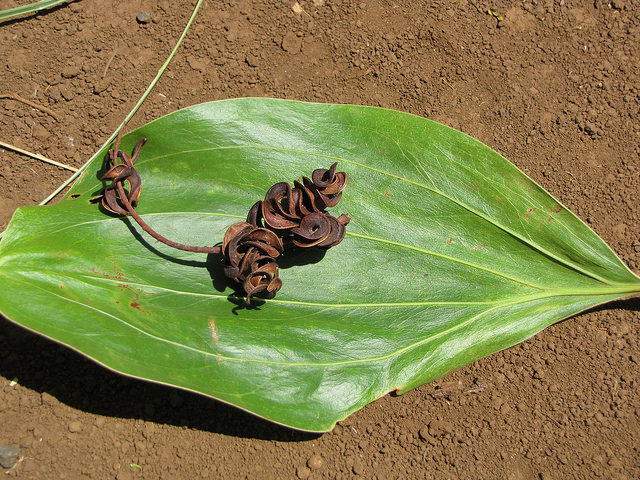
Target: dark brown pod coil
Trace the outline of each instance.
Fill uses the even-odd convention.
[[[335,163],[328,169],[316,169],[312,174],[312,180],[303,178],[305,184],[309,189],[313,186],[316,190],[317,194],[327,207],[335,207],[341,198],[342,192],[346,186],[347,180],[346,172],[336,172],[337,163]]]
[[[268,229],[258,227],[246,222],[238,222],[229,227],[224,236],[222,247],[222,253],[225,259],[225,275],[236,282],[242,284],[246,294],[246,300],[249,304],[252,295],[259,294],[265,298],[273,298],[282,285],[275,258],[279,256],[284,250],[281,238]]]
[[[347,178],[345,172],[336,172],[337,164],[335,163],[328,169],[318,169],[313,172],[312,179],[303,176],[302,182],[295,181],[293,189],[287,182],[280,182],[271,187],[262,202],[257,202],[248,213],[247,222],[260,227],[268,227],[278,232],[286,239],[301,247],[312,247],[329,248],[341,242],[345,234],[345,227],[351,219],[346,213],[337,218],[326,212],[326,208],[337,205],[346,185]]]
[[[300,247],[310,247],[329,248],[334,246],[341,242],[346,232],[345,225],[349,222],[350,218],[346,213],[337,218],[325,212],[313,212],[303,218],[300,223],[301,226],[291,229],[292,239],[292,243]]]
[[[105,188],[103,194],[101,201],[101,205],[110,212],[122,215],[128,215],[129,211],[122,203],[118,193],[118,188],[124,189],[122,185],[126,181],[129,185],[129,190],[126,196],[130,205],[136,207],[141,193],[141,179],[134,166],[142,147],[146,141],[146,138],[142,138],[135,146],[131,156],[119,149],[117,144],[114,149],[110,149],[108,153],[109,160],[111,167],[101,178],[101,180],[110,180],[113,182]],[[122,159],[123,163],[118,163],[118,159]]]

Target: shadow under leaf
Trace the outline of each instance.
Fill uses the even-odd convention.
[[[68,348],[29,331],[0,316],[0,375],[8,379],[17,378],[20,385],[41,394],[45,392],[64,404],[85,412],[108,417],[138,419],[155,423],[186,427],[208,432],[237,437],[299,442],[317,439],[321,434],[297,431],[272,423],[232,406],[206,396],[125,376],[104,368],[90,359]]]

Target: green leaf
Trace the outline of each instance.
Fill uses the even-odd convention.
[[[482,357],[522,341],[551,324],[593,306],[640,292],[640,281],[591,229],[509,162],[478,141],[442,125],[409,114],[359,106],[314,104],[268,99],[238,99],[198,105],[161,118],[124,137],[121,148],[129,152],[140,137],[148,137],[137,165],[144,184],[138,211],[153,228],[173,240],[194,245],[212,245],[220,242],[227,227],[245,216],[249,208],[277,181],[291,181],[337,161],[350,180],[335,214],[348,212],[352,218],[345,241],[324,254],[312,251],[279,260],[284,286],[275,299],[246,310],[225,282],[220,259],[170,249],[150,238],[128,219],[107,216],[88,200],[100,190],[101,158],[90,165],[63,201],[51,207],[25,207],[17,211],[0,246],[0,311],[15,322],[77,350],[117,372],[206,394],[281,424],[310,431],[330,430],[335,422],[390,391],[404,392]]]
[[[52,8],[61,4],[68,2],[72,0],[42,0],[29,4],[0,11],[0,22],[6,21],[15,17],[26,14],[37,12],[45,9]]]

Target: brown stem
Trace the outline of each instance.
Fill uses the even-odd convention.
[[[58,122],[60,121],[56,113],[47,107],[44,106],[24,98],[16,94],[15,95],[7,94],[0,94],[0,99],[11,99],[25,104],[46,113],[52,117]]]
[[[147,233],[157,240],[171,247],[185,251],[201,253],[221,254],[221,247],[198,247],[190,246],[171,241],[153,230],[137,213],[130,203],[121,183],[117,182],[116,188],[117,188],[120,199],[129,213],[146,233]]]

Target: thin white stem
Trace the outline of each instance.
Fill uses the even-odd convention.
[[[5,143],[0,140],[0,147],[10,150],[53,165],[75,172],[79,170],[74,167],[52,160],[39,154],[27,151],[16,146]]]

